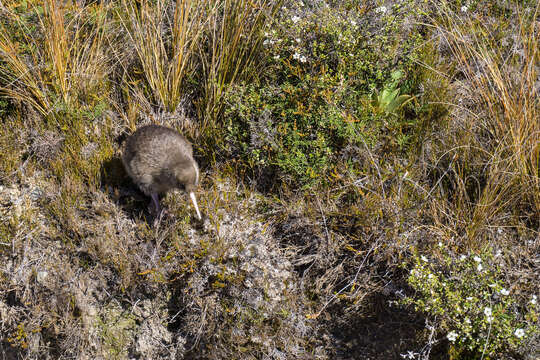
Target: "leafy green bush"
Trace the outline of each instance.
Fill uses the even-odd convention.
[[[528,337],[538,331],[537,323],[538,319],[537,297],[533,295],[525,307],[519,296],[519,289],[510,283],[507,276],[508,270],[500,252],[495,253],[489,248],[477,254],[457,256],[439,243],[441,260],[429,259],[424,255],[415,257],[415,263],[408,278],[408,282],[416,292],[414,296],[406,298],[402,303],[414,305],[415,309],[437,318],[439,330],[445,333],[451,347],[451,353],[459,357],[468,359],[485,356],[490,356],[515,349]]]
[[[421,76],[415,60],[422,55],[421,46],[422,40],[418,33],[412,34],[413,27],[408,25],[415,14],[415,6],[407,2],[389,9],[382,7],[364,14],[358,9],[336,8],[314,5],[300,5],[295,9],[283,8],[273,27],[267,30],[263,44],[268,62],[267,70],[255,85],[240,85],[228,94],[227,152],[245,157],[251,166],[276,166],[286,180],[309,186],[323,180],[327,174],[351,162],[350,156],[343,156],[343,148],[369,145],[389,141],[403,146],[407,144],[407,132],[414,131],[409,125],[414,115],[403,111],[403,105],[413,99],[409,94],[416,92]]]

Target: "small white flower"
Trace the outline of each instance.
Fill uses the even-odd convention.
[[[269,37],[271,35],[267,32],[265,32],[264,35],[265,37]]]
[[[466,325],[467,323],[469,325],[471,322],[472,321],[468,318],[467,317],[464,321]]]
[[[467,257],[467,256],[463,254],[460,256],[460,260],[462,261],[466,259]]]
[[[501,295],[505,296],[509,295],[510,292],[508,292],[510,291],[504,288],[503,287],[500,291]]]
[[[428,262],[428,259],[423,255],[422,254],[421,259],[422,261],[427,262]]]
[[[273,57],[275,61],[276,60],[279,60],[280,59],[280,55],[278,54]]]
[[[473,299],[473,297],[467,297],[466,300],[468,301],[472,301]]]
[[[496,287],[498,285],[495,283],[487,285],[492,288]]]
[[[519,338],[521,338],[525,336],[525,331],[522,329],[520,328],[515,330],[514,335]]]
[[[428,279],[433,279],[434,277],[434,275],[430,273],[428,276]]]
[[[304,5],[303,1],[300,1],[299,4],[302,8]]]
[[[305,63],[307,60],[305,56],[301,56],[299,59],[300,62]]]
[[[301,55],[297,52],[296,51],[294,55],[293,53],[293,59],[297,60],[299,59]]]
[[[457,340],[458,334],[454,331],[452,331],[447,334],[447,339],[451,342],[455,342],[456,338]]]
[[[401,357],[405,359],[410,359],[414,360],[415,358],[415,353],[411,351],[408,351],[407,354],[400,354]]]
[[[496,258],[502,255],[502,251],[501,250],[497,250],[496,255],[495,253],[495,258]]]
[[[351,20],[351,25],[354,27],[356,27],[357,23],[355,22],[357,21]]]
[[[263,41],[263,45],[266,46],[270,43],[270,40],[266,39]]]
[[[483,268],[482,264],[478,264],[477,267],[477,271],[482,271],[483,269]]]
[[[503,232],[503,229],[499,227],[497,230],[497,232],[500,236]]]
[[[473,258],[475,262],[481,262],[482,261],[480,257],[476,256],[473,257],[475,258]]]
[[[537,295],[533,295],[531,300],[530,301],[531,304],[536,305],[537,303]]]
[[[468,7],[466,6],[462,6],[461,9],[462,12],[467,12],[468,11]]]
[[[296,38],[295,40],[298,44],[299,42],[300,44],[301,40],[300,38]]]
[[[486,307],[484,310],[484,314],[486,315],[486,319],[488,322],[492,322],[493,319],[492,314],[492,309],[490,307]]]
[[[441,249],[443,246],[442,242],[438,242],[438,245]]]
[[[297,23],[301,18],[300,17],[295,15],[295,17],[294,15],[291,19],[293,23]]]
[[[385,14],[387,12],[387,8],[385,6],[381,6],[377,8],[376,11],[377,13],[381,13]]]

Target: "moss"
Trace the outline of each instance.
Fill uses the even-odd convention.
[[[128,348],[134,340],[134,330],[136,325],[135,316],[111,305],[111,306],[105,308],[102,314],[95,320],[103,346],[103,356],[112,359],[125,359],[128,355]]]

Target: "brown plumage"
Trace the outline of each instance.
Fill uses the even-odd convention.
[[[192,146],[183,136],[173,129],[156,125],[148,125],[138,129],[127,139],[122,159],[126,171],[143,192],[150,197],[158,215],[160,214],[158,195],[163,194],[174,188],[184,188],[189,195],[192,201],[199,219],[201,218],[195,195],[199,179],[199,171],[197,163],[193,158]]]

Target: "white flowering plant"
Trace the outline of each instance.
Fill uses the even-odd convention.
[[[452,1],[447,4],[454,10],[452,11],[458,11],[462,14],[474,12],[478,7],[481,2],[482,1],[476,0],[459,0],[455,1]]]
[[[268,65],[256,84],[236,88],[230,94],[227,118],[232,120],[229,128],[230,150],[242,155],[254,166],[273,166],[281,178],[308,187],[332,178],[332,174],[354,171],[353,166],[355,159],[352,149],[383,142],[396,143],[397,139],[410,139],[419,121],[412,102],[406,103],[411,97],[405,95],[417,92],[423,70],[417,60],[424,56],[421,37],[413,25],[405,28],[404,23],[413,24],[418,12],[414,1],[407,0],[382,11],[371,10],[368,15],[345,5],[328,8],[320,4],[310,3],[289,5],[278,12],[275,23],[264,30],[263,50]],[[409,103],[408,120],[401,110]],[[346,158],[342,154],[344,147],[351,149]],[[379,100],[373,105],[374,96]]]
[[[485,249],[477,254],[461,255],[454,254],[445,246],[439,246],[437,257],[417,254],[407,281],[415,293],[402,300],[402,304],[413,306],[415,310],[437,319],[439,332],[449,343],[451,353],[460,358],[474,358],[480,355],[491,356],[516,349],[528,338],[538,331],[538,309],[535,295],[526,297],[517,293],[507,279],[503,257],[493,255],[497,253],[491,249]]]

